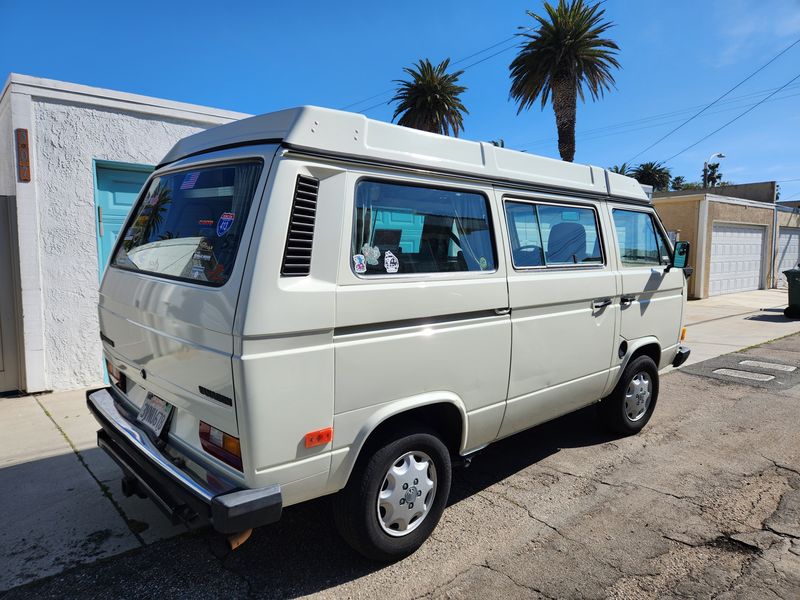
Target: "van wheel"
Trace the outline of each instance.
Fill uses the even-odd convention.
[[[451,482],[451,463],[448,449],[432,431],[396,437],[373,453],[364,455],[357,465],[346,487],[333,498],[334,521],[340,534],[353,548],[369,559],[385,562],[394,561],[409,555],[419,548],[435,528],[447,504]]]
[[[610,395],[602,400],[599,407],[600,414],[608,427],[614,432],[625,435],[631,435],[639,432],[651,418],[656,405],[659,389],[658,369],[651,357],[642,355],[636,358],[627,365],[618,383]]]

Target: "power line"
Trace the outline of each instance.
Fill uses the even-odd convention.
[[[669,119],[669,117],[681,115],[697,107],[695,107],[645,118],[638,119],[578,132],[575,138],[581,140],[593,140],[616,135],[632,133],[639,131],[668,125],[679,122],[682,117]],[[554,142],[556,138],[548,137],[533,141],[518,148],[528,150],[547,145]],[[753,104],[740,104],[736,106],[728,106],[719,110],[706,113],[705,116],[712,116],[755,105]],[[729,101],[731,103],[736,103],[753,95],[757,96],[773,90],[765,90],[765,91],[738,97]],[[800,93],[795,93],[772,98],[771,102],[792,98],[800,95]],[[800,87],[800,84],[783,89],[786,91]]]
[[[693,120],[712,106],[753,77],[788,51],[800,42],[800,37],[791,44],[785,48],[763,65],[754,71],[745,78],[703,108],[695,114],[660,138],[643,150],[631,157],[627,162],[631,162],[636,158],[645,152],[651,149],[655,146]]]
[[[798,79],[800,79],[800,74],[798,74],[782,86],[752,106],[718,128],[664,161],[662,162],[667,163],[681,154],[692,148],[715,134],[747,114],[776,94]]]
[[[461,58],[451,63],[451,66],[455,66],[506,43],[513,40],[517,40],[520,33],[517,33],[500,41],[471,54]],[[391,88],[379,93],[349,104],[340,108],[340,110],[347,110],[351,108],[387,94],[394,92],[396,88]],[[517,44],[516,43],[493,54],[468,65],[461,70],[464,71],[500,54],[510,49],[514,48]],[[383,101],[360,111],[365,112],[386,104]],[[536,27],[532,26],[524,29],[521,33],[530,31]]]
[[[464,71],[496,56],[500,54],[517,46],[514,44],[475,62],[468,65],[461,70]],[[388,103],[382,101],[360,110],[361,113],[366,113],[376,108],[383,106]],[[394,87],[393,89],[373,97],[381,96],[394,91]]]
[[[608,130],[613,130],[622,127],[647,123],[672,117],[679,117],[684,114],[696,110],[704,105],[694,105],[685,108],[631,120],[580,131],[578,135],[582,136]],[[771,92],[777,88],[769,88],[731,98],[719,104],[729,104],[734,103]],[[552,137],[542,138],[529,142],[530,144],[548,143],[556,139]],[[790,87],[791,90],[800,86],[800,84]]]

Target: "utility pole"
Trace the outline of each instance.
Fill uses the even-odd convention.
[[[720,152],[716,152],[711,155],[704,163],[703,172],[703,189],[708,189],[708,181],[709,171],[708,166],[714,158],[722,159],[726,158],[726,155]]]

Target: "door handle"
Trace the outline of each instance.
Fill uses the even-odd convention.
[[[99,231],[99,235],[102,237],[104,236],[103,213],[102,208],[103,207],[99,206],[97,208],[97,215]]]
[[[603,308],[612,304],[612,298],[603,298],[601,299],[597,299],[592,301],[592,308],[596,310]]]
[[[635,296],[629,295],[622,295],[620,301],[621,305],[625,306],[629,305],[635,300]]]
[[[498,308],[494,309],[495,314],[500,315],[507,315],[511,313],[511,308],[509,307],[505,307],[507,308]]]

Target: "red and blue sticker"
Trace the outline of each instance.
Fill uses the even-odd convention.
[[[181,190],[186,190],[194,188],[200,174],[200,172],[196,171],[187,174],[184,178],[182,183],[180,187]]]
[[[230,212],[226,212],[221,215],[217,223],[216,230],[217,237],[221,237],[225,235],[231,227],[234,221],[235,214]]]

